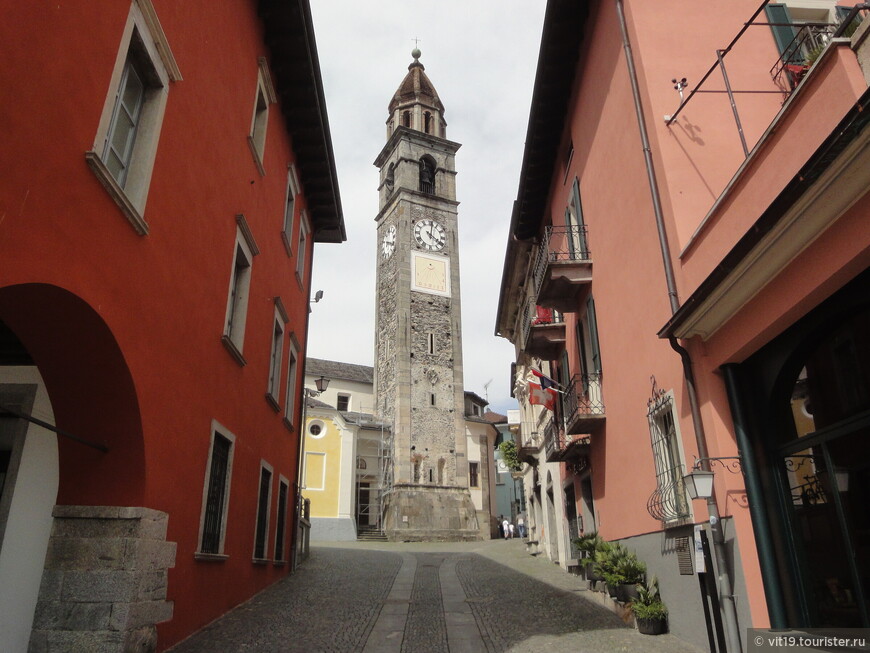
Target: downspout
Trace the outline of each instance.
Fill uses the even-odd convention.
[[[673,315],[679,308],[679,302],[660,196],[650,147],[636,71],[634,64],[622,0],[615,0],[635,109],[643,150],[664,269],[670,306]],[[714,550],[718,572],[717,580],[729,650],[735,653],[740,653],[742,649],[735,604],[727,562],[728,558],[715,492],[707,501],[710,528],[713,536]],[[709,471],[707,443],[696,392],[696,385],[689,352],[679,344],[674,336],[669,336],[671,346],[681,357],[690,406],[694,433],[702,468]]]

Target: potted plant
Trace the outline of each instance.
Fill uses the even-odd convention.
[[[639,633],[651,635],[658,635],[667,631],[667,623],[668,609],[661,599],[659,590],[657,577],[653,576],[648,586],[638,585],[638,596],[630,605],[635,618]]]
[[[573,541],[576,548],[580,553],[581,559],[585,560],[584,569],[584,575],[587,580],[593,580],[593,575],[594,553],[603,541],[596,531],[592,531],[582,534]]]
[[[607,586],[607,590],[611,597],[615,599],[618,586],[624,583],[625,580],[619,569],[622,563],[630,554],[628,550],[618,542],[614,542],[602,547],[595,553],[595,570],[604,580]]]
[[[626,603],[630,602],[638,597],[638,585],[643,582],[646,571],[646,566],[632,551],[627,556],[619,560],[615,566],[615,570],[622,582],[616,587],[616,599],[621,602]]]

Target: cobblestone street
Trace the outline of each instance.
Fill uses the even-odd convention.
[[[544,559],[528,556],[521,540],[495,541],[466,543],[377,543],[347,542],[315,546],[309,559],[291,576],[268,589],[172,649],[172,653],[298,652],[313,653],[336,652],[392,653],[597,652],[624,651],[698,653],[697,649],[670,635],[653,637],[640,634],[611,612],[588,599],[580,581]]]

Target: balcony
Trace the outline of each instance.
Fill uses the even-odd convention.
[[[521,441],[517,449],[517,455],[520,462],[533,463],[539,452],[541,444],[541,436],[540,432],[526,427],[530,425],[523,424],[521,435]]]
[[[586,225],[574,226],[547,226],[535,260],[533,275],[536,303],[543,307],[556,309],[561,312],[573,312],[588,291],[592,278],[592,264],[591,255],[588,245]]]
[[[557,420],[553,419],[547,425],[544,432],[545,458],[547,462],[564,462],[575,464],[583,460],[585,465],[585,459],[588,457],[591,443],[591,437],[587,435],[582,437],[576,437],[572,435],[568,435],[557,425]]]
[[[601,373],[593,373],[589,374],[574,374],[563,396],[563,409],[566,431],[568,435],[586,434],[592,433],[604,424],[606,415],[602,397]]]
[[[546,360],[552,360],[558,357],[565,347],[566,337],[566,332],[564,320],[561,314],[553,309],[541,307],[530,301],[523,317],[528,323],[523,330],[526,337],[524,350],[531,355]]]

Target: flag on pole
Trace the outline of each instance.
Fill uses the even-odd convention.
[[[555,381],[544,375],[540,372],[534,369],[530,369],[532,373],[537,380],[541,387],[545,389],[552,388],[556,388],[559,384]]]
[[[549,410],[554,412],[557,395],[555,389],[548,387],[542,387],[542,385],[530,382],[529,385],[529,403],[540,405]]]

